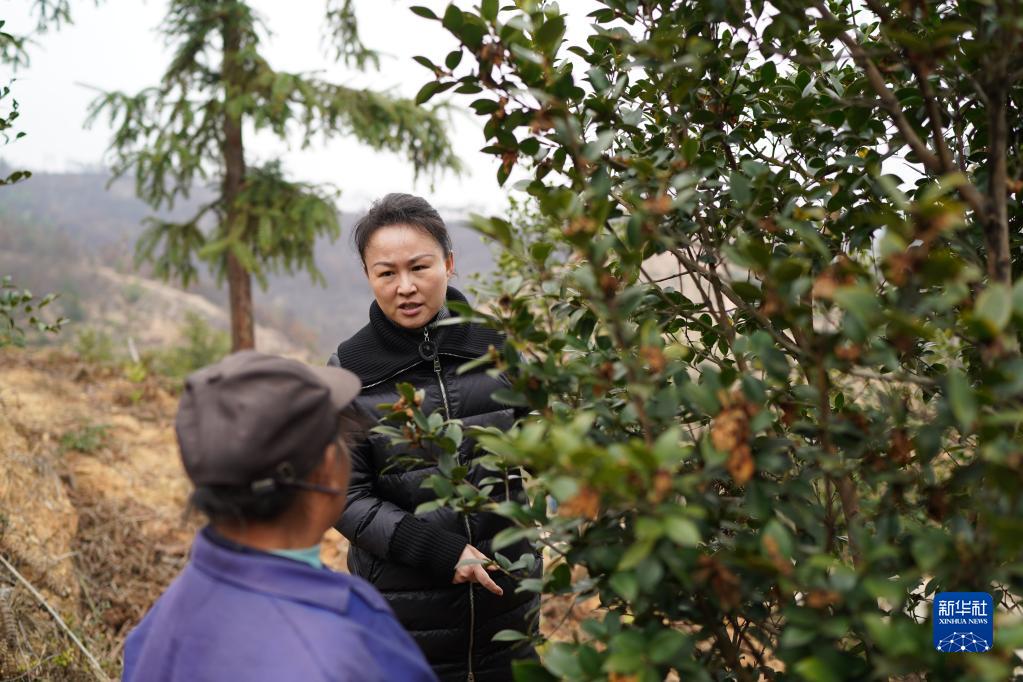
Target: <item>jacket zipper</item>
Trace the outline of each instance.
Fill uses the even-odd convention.
[[[471,581],[468,585],[469,595],[469,639],[467,659],[467,682],[475,682],[475,677],[473,670],[474,637],[475,631],[475,597]],[[438,353],[433,359],[433,367],[441,393],[446,417],[449,421],[452,417]],[[470,523],[467,514],[462,515],[469,545],[473,543]],[[429,330],[424,328],[424,342],[430,342]]]
[[[468,583],[470,612],[469,615],[469,642],[467,659],[468,667],[467,682],[474,682],[475,678],[473,670],[473,663],[475,624],[475,608],[473,583]],[[467,513],[462,515],[470,546],[472,543],[472,536]]]

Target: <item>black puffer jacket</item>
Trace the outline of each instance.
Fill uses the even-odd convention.
[[[475,584],[451,584],[455,566],[466,543],[493,557],[490,540],[510,523],[490,513],[461,515],[445,508],[414,516],[417,506],[436,497],[420,484],[437,471],[436,460],[428,453],[395,450],[384,435],[372,434],[353,451],[352,472],[346,509],[337,527],[350,540],[349,571],[368,580],[380,590],[442,680],[511,680],[511,660],[534,656],[531,649],[490,641],[502,629],[529,630],[536,617],[537,601],[531,593],[516,592],[517,580],[500,573],[491,574],[505,592],[500,597]],[[504,344],[501,334],[475,325],[429,326],[423,331],[410,332],[389,321],[374,301],[368,325],[339,346],[330,361],[358,374],[364,385],[357,404],[375,418],[379,418],[378,404],[397,402],[396,383],[409,383],[425,391],[424,414],[440,410],[467,426],[510,427],[517,416],[512,408],[494,401],[492,393],[506,384],[487,375],[485,366],[460,375],[456,368]],[[467,479],[476,484],[494,473],[475,465],[475,443],[466,438],[458,456],[470,467]],[[500,551],[513,560],[531,549],[521,542]],[[428,337],[437,349],[434,360],[422,358],[419,345]],[[395,457],[421,457],[417,466],[396,466]],[[521,483],[513,479],[509,490],[512,497],[522,496]],[[466,300],[458,291],[449,287],[448,300]],[[504,499],[505,487],[495,486],[495,499]],[[541,570],[539,558],[531,577],[538,577]],[[428,357],[433,349],[428,345],[422,349]]]

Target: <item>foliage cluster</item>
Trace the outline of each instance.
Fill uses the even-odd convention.
[[[25,342],[25,333],[22,325],[26,324],[40,333],[56,333],[68,321],[64,318],[58,318],[51,322],[41,316],[41,311],[56,299],[56,294],[49,294],[41,298],[34,297],[30,290],[20,288],[14,284],[11,277],[5,275],[0,282],[0,348],[10,345],[22,346]]]
[[[497,511],[518,525],[493,546],[524,536],[547,546],[553,559],[541,583],[523,583],[522,589],[601,600],[575,640],[549,646],[541,666],[522,667],[519,679],[601,679],[614,674],[661,681],[673,669],[685,680],[802,679],[821,682],[925,674],[931,679],[1007,679],[1018,665],[1023,633],[1018,597],[1023,593],[1023,358],[1023,283],[1011,279],[1020,256],[1021,124],[1023,11],[1017,3],[866,1],[599,0],[585,38],[567,44],[565,13],[553,2],[483,0],[477,7],[412,10],[445,26],[458,43],[440,65],[421,57],[435,78],[420,90],[421,101],[448,90],[471,97],[503,183],[517,167],[537,213],[532,220],[480,219],[476,226],[503,246],[501,275],[484,290],[492,304],[475,317],[508,333],[507,351],[494,359],[514,380],[500,399],[533,408],[535,415],[507,433],[473,431],[498,479],[520,467],[529,475],[532,504],[496,503],[464,482],[457,463],[430,482],[443,505]],[[937,591],[991,592],[998,610],[994,651],[982,656],[947,656],[930,646],[929,603]],[[405,407],[414,417],[393,438],[442,444],[455,426]],[[542,501],[548,494],[560,503],[554,515]]]
[[[18,104],[13,98],[9,83],[2,83],[0,87],[0,144],[5,145],[24,136],[24,132],[13,132],[20,114]],[[25,61],[25,52],[24,39],[7,32],[4,28],[6,21],[0,19],[0,63],[9,64],[14,66]],[[18,182],[31,176],[31,172],[23,170],[15,170],[0,178],[0,187]]]
[[[101,365],[114,363],[115,355],[113,338],[106,331],[89,326],[85,326],[78,330],[74,337],[73,348],[75,352],[81,360],[88,363]]]
[[[105,444],[108,434],[109,425],[87,423],[66,432],[60,438],[60,450],[74,450],[86,454],[94,453]]]
[[[69,0],[31,0],[31,9],[36,17],[35,33],[39,34],[58,29],[71,21],[70,6]],[[15,34],[3,29],[7,22],[0,18],[0,63],[9,66],[14,70],[29,63],[29,48],[32,42],[32,36]],[[6,144],[25,136],[24,132],[17,132],[11,137],[15,123],[20,115],[17,101],[13,99],[9,83],[2,83],[0,87],[0,144]],[[31,177],[31,172],[26,170],[15,170],[0,178],[0,187],[18,182]]]
[[[217,362],[230,352],[230,338],[225,331],[213,328],[203,317],[195,313],[187,313],[180,330],[182,341],[178,344],[169,348],[144,354],[143,362],[151,371],[180,382],[191,373],[203,367]]]

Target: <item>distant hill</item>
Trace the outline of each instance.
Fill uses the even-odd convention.
[[[109,287],[89,285],[98,277],[87,272],[100,266],[122,273],[133,273],[133,245],[141,232],[143,220],[152,214],[148,206],[134,197],[132,182],[120,180],[107,189],[108,175],[97,172],[55,174],[40,173],[21,183],[0,190],[0,274],[12,274],[20,284],[38,291],[60,291],[64,314],[79,322],[93,322],[88,317],[107,307],[88,297],[110,297]],[[292,277],[271,274],[267,291],[255,290],[256,321],[284,332],[293,342],[325,357],[338,342],[364,324],[372,297],[354,250],[350,245],[350,228],[365,206],[344,206],[342,195],[342,236],[335,244],[323,239],[317,248],[317,263],[327,282],[326,288],[314,285],[306,274]],[[490,272],[494,267],[490,251],[479,236],[462,221],[448,216],[448,223],[456,249],[457,269],[463,284],[471,273]],[[188,292],[202,296],[218,307],[226,308],[227,293],[206,273]],[[206,198],[198,194],[160,217],[185,218]],[[151,274],[144,269],[136,274],[146,278]]]

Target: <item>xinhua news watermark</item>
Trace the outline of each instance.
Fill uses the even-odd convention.
[[[983,592],[947,592],[937,594],[934,599],[932,610],[933,632],[933,644],[937,650],[946,653],[981,653],[990,650],[993,645],[993,625],[994,615],[993,600],[990,594]]]

